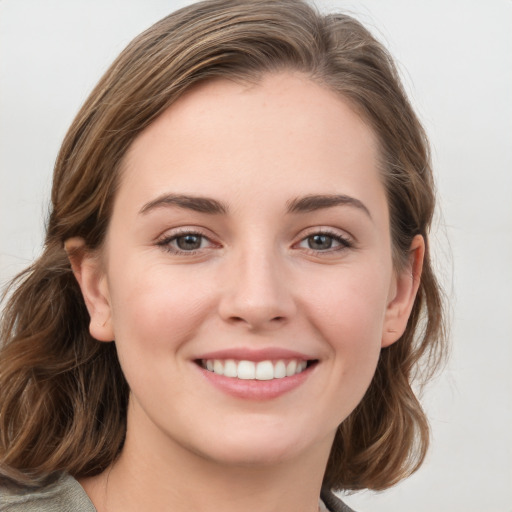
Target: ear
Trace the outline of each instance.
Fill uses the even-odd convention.
[[[70,261],[73,273],[79,284],[88,311],[90,316],[90,324],[89,329],[91,336],[100,341],[112,341],[114,338],[110,300],[107,279],[102,267],[101,260],[96,252],[92,252],[87,249],[85,242],[82,238],[75,237],[67,240],[64,245],[65,250]]]
[[[397,341],[405,331],[407,324],[416,296],[419,287],[425,251],[425,243],[422,235],[416,235],[413,240],[409,251],[408,262],[395,276],[395,281],[390,292],[389,300],[386,311],[381,346],[386,347]]]

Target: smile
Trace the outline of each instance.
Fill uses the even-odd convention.
[[[298,359],[282,360],[265,360],[256,362],[248,360],[220,359],[202,359],[199,364],[205,369],[218,375],[234,379],[266,381],[276,379],[280,379],[293,376],[301,373],[309,366],[307,361]]]

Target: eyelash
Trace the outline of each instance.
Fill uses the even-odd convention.
[[[201,238],[201,241],[206,240],[212,244],[211,240],[207,236],[200,232],[193,230],[180,230],[180,231],[169,236],[167,236],[157,242],[157,245],[162,248],[166,251],[172,254],[177,255],[194,255],[205,248],[201,247],[197,249],[191,250],[183,250],[172,246],[171,244],[179,239],[184,237],[191,236]]]
[[[181,238],[189,236],[201,238],[201,242],[206,241],[213,244],[209,237],[198,231],[192,230],[182,230],[157,241],[157,245],[173,255],[194,255],[206,248],[202,247],[191,250],[185,250],[174,247],[171,244]],[[313,231],[299,241],[293,246],[297,246],[316,236],[323,236],[328,237],[333,241],[340,245],[334,248],[329,247],[325,250],[321,250],[309,248],[303,248],[315,255],[342,251],[354,247],[353,243],[350,239],[326,228]]]
[[[309,252],[316,255],[320,255],[336,253],[348,249],[355,247],[353,243],[348,237],[342,235],[338,232],[332,231],[325,228],[321,228],[316,230],[312,231],[300,240],[298,244],[306,242],[310,239],[316,236],[322,236],[329,237],[332,241],[336,242],[340,245],[333,248],[329,248],[325,250],[320,250],[309,248],[304,248]]]

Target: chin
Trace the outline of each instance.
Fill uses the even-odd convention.
[[[206,446],[196,452],[213,461],[226,465],[245,467],[264,466],[275,465],[299,458],[312,447],[322,443],[313,438],[311,431],[307,433],[291,430],[278,425],[266,426],[255,421],[250,428],[224,429],[222,435],[215,435]],[[330,448],[333,439],[329,436],[327,440],[323,438]]]
[[[250,447],[247,442],[240,445],[236,444],[232,444],[214,452],[205,453],[204,455],[211,460],[223,465],[239,467],[252,467],[277,465],[293,459],[300,455],[300,451],[295,446],[279,446],[269,443],[255,443]]]

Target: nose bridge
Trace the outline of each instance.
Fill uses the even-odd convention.
[[[232,252],[227,271],[228,275],[224,294],[222,298],[220,308],[221,316],[226,320],[233,322],[243,323],[253,329],[266,328],[284,323],[294,312],[295,308],[289,282],[287,282],[283,257],[273,244],[266,242],[248,243]]]

